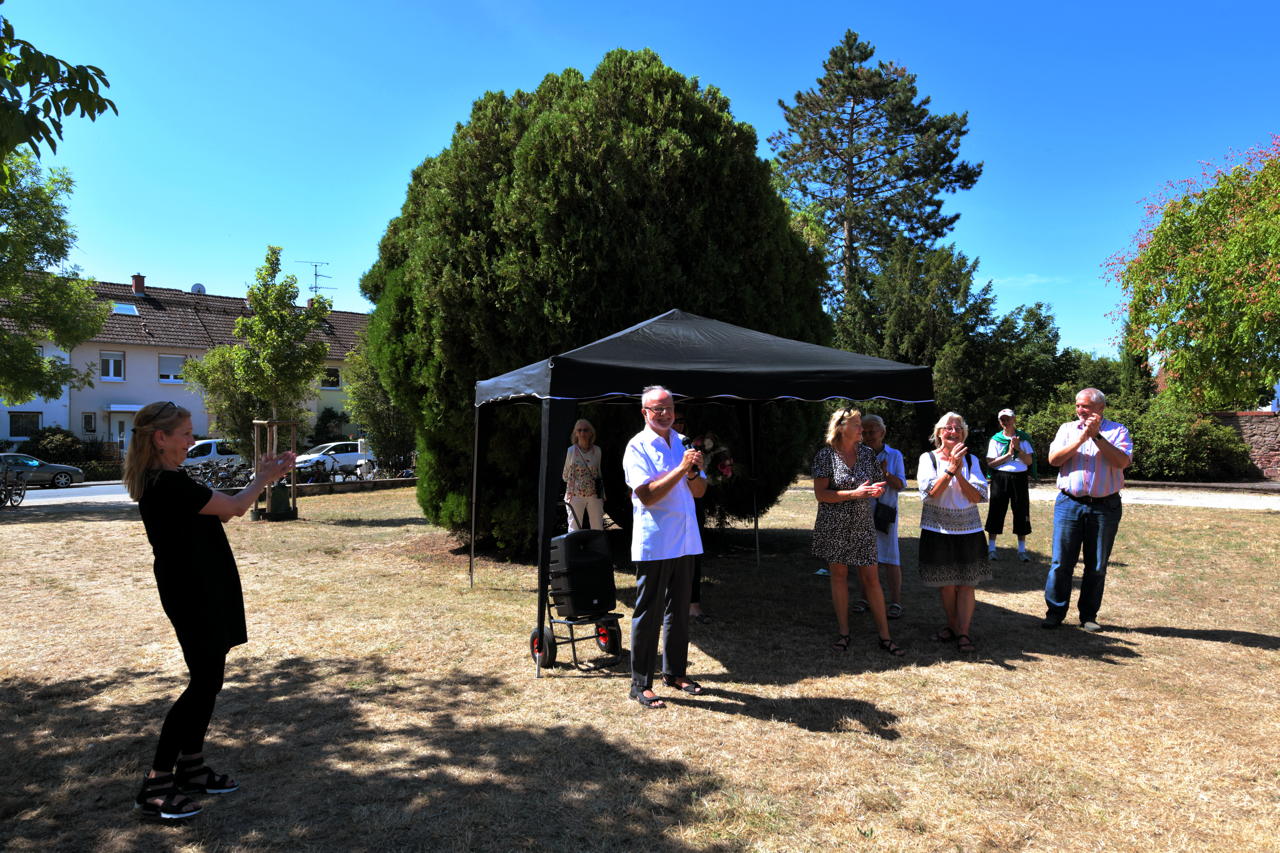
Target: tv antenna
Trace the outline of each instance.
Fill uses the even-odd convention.
[[[320,290],[327,289],[336,291],[336,287],[321,286],[317,283],[320,278],[332,279],[332,276],[320,273],[318,268],[321,266],[329,265],[329,262],[304,261],[294,261],[297,263],[301,263],[313,266],[313,283],[309,288],[314,296],[318,296]]]

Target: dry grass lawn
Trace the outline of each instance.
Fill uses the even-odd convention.
[[[665,711],[647,711],[626,699],[626,665],[589,673],[558,665],[536,680],[526,646],[535,617],[535,571],[527,565],[482,561],[469,589],[465,551],[420,518],[410,490],[304,498],[298,523],[231,523],[248,605],[250,643],[233,651],[208,748],[215,766],[240,778],[242,792],[206,801],[205,814],[181,828],[140,824],[129,807],[164,713],[184,682],[182,659],[154,592],[148,546],[134,511],[65,512],[27,507],[0,513],[0,684],[5,712],[0,720],[0,844],[7,850],[865,850],[904,851],[1103,850],[1280,850],[1279,526],[1276,513],[1127,506],[1097,634],[1038,628],[1051,522],[1049,504],[1034,504],[1033,563],[998,562],[996,580],[979,591],[974,656],[928,640],[941,621],[936,595],[914,582],[916,500],[904,501],[905,616],[894,629],[909,655],[893,660],[876,650],[869,616],[854,616],[855,643],[845,656],[827,652],[834,633],[828,590],[807,550],[814,509],[811,495],[794,491],[764,519],[759,567],[745,529],[712,536],[704,599],[717,621],[694,627],[690,672],[711,689],[706,697],[675,697]],[[634,578],[619,573],[620,612],[628,616]]]

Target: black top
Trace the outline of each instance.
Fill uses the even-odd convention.
[[[221,521],[217,516],[198,514],[213,494],[210,488],[192,481],[183,471],[161,470],[146,487],[139,503],[139,510],[155,557],[154,571],[162,605],[174,628],[185,652],[199,651],[222,652],[247,641],[242,592],[236,564]]]

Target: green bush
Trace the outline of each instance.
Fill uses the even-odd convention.
[[[60,427],[50,426],[38,430],[19,446],[18,451],[38,458],[46,462],[79,466],[85,460],[84,443],[73,433]]]

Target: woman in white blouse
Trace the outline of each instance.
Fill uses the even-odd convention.
[[[976,648],[969,634],[975,606],[975,586],[992,575],[986,555],[982,521],[977,505],[987,500],[987,482],[977,458],[969,453],[964,443],[968,435],[968,425],[958,413],[948,412],[935,425],[932,436],[936,450],[921,455],[917,475],[922,502],[919,566],[922,583],[939,589],[948,624],[932,637],[939,642],[956,641],[961,651],[970,652]]]
[[[567,451],[562,477],[566,484],[565,500],[567,507],[569,531],[580,530],[584,521],[590,529],[603,530],[603,492],[601,474],[601,450],[595,443],[596,432],[590,422],[580,418],[575,424],[572,437],[573,443]]]

